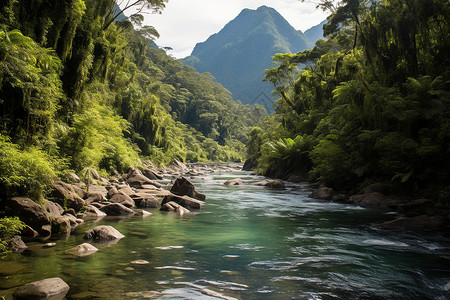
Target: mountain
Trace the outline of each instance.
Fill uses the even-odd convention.
[[[320,39],[324,39],[323,32],[323,25],[328,21],[326,20],[323,21],[317,25],[312,27],[304,32],[304,34],[309,41],[314,44],[315,44],[316,41]]]
[[[211,36],[205,41],[196,45],[191,55],[184,59],[184,63],[193,66],[200,72],[210,72],[216,79],[220,83],[231,91],[235,100],[240,100],[245,104],[260,103],[269,111],[273,111],[271,92],[273,88],[271,84],[262,81],[266,69],[272,66],[272,56],[277,53],[295,53],[312,47],[314,44],[309,41],[303,33],[296,30],[274,9],[266,6],[262,6],[255,10],[245,9],[235,18],[231,21],[219,32]]]

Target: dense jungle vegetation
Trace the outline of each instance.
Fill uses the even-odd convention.
[[[142,25],[143,17],[139,12],[159,13],[165,6],[166,0],[132,1],[129,8],[138,10],[126,18],[114,0],[70,0],[48,1],[36,0],[1,0],[0,6],[0,196],[2,200],[12,196],[28,196],[35,200],[42,199],[51,187],[52,179],[64,176],[65,172],[73,171],[81,175],[89,168],[100,170],[104,175],[126,171],[129,167],[141,165],[143,161],[150,160],[155,164],[167,164],[174,158],[190,162],[213,161],[233,161],[245,158],[245,145],[250,127],[261,121],[267,115],[261,106],[246,106],[232,100],[230,93],[207,74],[201,74],[168,55],[152,41],[159,36],[156,28]],[[10,224],[11,219],[3,219],[0,228],[5,224]]]
[[[318,7],[331,12],[324,27],[324,34],[328,39],[318,41],[313,49],[294,54],[278,54],[274,58],[278,65],[266,71],[265,79],[275,86],[275,93],[280,97],[276,104],[276,111],[262,128],[253,128],[248,147],[248,153],[251,163],[261,172],[269,176],[286,177],[290,174],[297,174],[308,180],[321,182],[335,188],[350,191],[377,182],[389,184],[395,193],[427,197],[448,205],[450,197],[450,50],[450,2],[446,0],[386,0],[378,1],[356,0],[319,1]]]

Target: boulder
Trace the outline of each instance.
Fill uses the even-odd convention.
[[[130,177],[127,179],[127,183],[132,187],[138,188],[142,188],[143,185],[152,185],[158,188],[162,187],[161,186],[160,184],[154,181],[153,181],[141,174],[135,174],[135,175]]]
[[[172,202],[174,202],[180,205],[189,210],[192,209],[200,209],[204,202],[190,197],[189,196],[185,196],[169,195],[170,196],[165,196],[161,204],[162,207],[165,203]]]
[[[401,201],[403,200],[388,197],[378,192],[368,193],[369,194],[357,195],[351,196],[348,201],[349,202],[362,207],[371,208],[382,208],[384,209],[401,204],[405,201]]]
[[[20,253],[24,251],[24,250],[29,247],[25,244],[20,236],[14,236],[11,240],[12,247],[12,251],[17,252],[15,253]]]
[[[445,217],[441,216],[432,216],[420,215],[422,216],[411,217],[413,218],[401,217],[394,220],[372,226],[379,229],[391,230],[420,231],[427,230],[431,230],[443,227],[445,225],[446,221]]]
[[[48,225],[44,225],[40,228],[39,233],[44,237],[50,237],[52,233],[52,227],[49,223]]]
[[[36,203],[32,200],[28,198],[14,197],[14,198],[9,199],[7,206],[12,210],[13,215],[18,217],[22,221],[26,224],[38,231],[41,231],[42,226],[50,224],[50,219],[48,216],[47,212],[43,207]]]
[[[85,232],[85,234],[84,238],[90,240],[92,240],[98,242],[106,242],[114,240],[118,240],[124,237],[119,231],[114,228],[115,227],[105,225],[101,225],[94,228]]]
[[[309,197],[311,198],[318,199],[331,200],[334,192],[332,188],[324,187],[320,187],[319,189],[315,189],[310,193]]]
[[[124,186],[126,187],[122,187],[118,190],[118,194],[120,191],[120,193],[130,196],[135,194],[135,192],[128,186]],[[111,198],[115,195],[113,195],[109,198]]]
[[[187,213],[190,213],[190,210],[187,209],[175,202],[171,201],[172,202],[168,202],[163,205],[162,204],[161,210],[164,211],[173,211],[179,214],[179,215],[183,215]]]
[[[152,170],[148,168],[144,168],[142,171],[142,174],[148,178],[152,180],[161,180],[163,177]]]
[[[103,217],[107,214],[101,211],[96,207],[93,205],[88,205],[86,209],[86,216],[91,217]]]
[[[157,208],[159,204],[159,203],[158,199],[154,196],[147,194],[143,193],[139,193],[132,196],[132,199],[135,201],[136,205],[137,206],[141,208]]]
[[[77,214],[75,210],[71,208],[64,210],[63,215],[70,214],[74,216]]]
[[[188,196],[194,198],[198,200],[204,201],[206,197],[205,196],[204,194],[197,192],[194,186],[190,181],[183,177],[179,177],[181,178],[177,178],[175,182],[170,191],[172,193],[179,196]]]
[[[188,169],[188,167],[183,163],[176,159],[173,159],[171,163],[169,165],[170,167],[181,170],[182,171],[187,171]]]
[[[107,215],[112,216],[121,216],[132,215],[135,213],[129,208],[128,208],[122,204],[118,203],[112,203],[103,207],[102,209]]]
[[[242,170],[246,171],[250,171],[256,167],[256,163],[249,159],[245,161],[243,166],[242,169]]]
[[[54,219],[60,217],[64,211],[64,209],[57,203],[51,201],[45,200],[44,201],[44,205],[43,205],[50,216],[50,218]]]
[[[16,289],[13,295],[15,298],[22,299],[46,299],[50,298],[55,300],[58,299],[63,299],[69,290],[70,288],[61,278],[55,277],[57,278],[50,278],[42,280],[29,283]]]
[[[109,201],[113,203],[119,203],[129,208],[135,207],[136,206],[134,200],[129,196],[121,192],[120,192],[116,194],[109,200]]]
[[[89,198],[95,197],[97,199],[101,199],[100,201],[106,200],[106,199],[108,192],[105,186],[99,185],[90,185],[86,196],[84,197]]]
[[[234,179],[231,179],[224,182],[224,185],[230,185],[228,186],[237,185],[242,185],[243,183],[242,179],[238,178]]]
[[[79,196],[75,191],[73,186],[60,180],[56,180],[53,184],[54,190],[50,194],[50,198],[61,205],[73,208],[78,211],[84,206],[85,202]]]
[[[66,176],[68,180],[68,181],[72,183],[80,183],[81,181],[78,175],[74,173],[70,173]]]
[[[377,192],[378,193],[385,194],[388,192],[389,186],[385,184],[380,183],[377,183],[367,186],[360,191],[359,194],[368,194]]]
[[[52,223],[52,232],[64,236],[69,236],[72,230],[72,227],[70,219],[67,215],[65,216],[61,216],[55,219]]]
[[[428,199],[418,199],[408,203],[396,205],[394,208],[400,213],[408,217],[413,217],[425,214],[431,214],[434,212],[435,208],[435,203],[432,201]]]
[[[147,217],[153,214],[151,214],[151,213],[145,210],[139,209],[137,210],[135,210],[135,215],[138,216]]]
[[[274,180],[264,180],[257,183],[256,184],[256,185],[263,186],[275,189],[281,189],[285,188],[285,186],[283,182],[281,180],[277,179],[272,179]]]
[[[87,256],[92,254],[98,251],[98,249],[92,245],[88,243],[84,243],[75,247],[65,251],[67,252],[65,253],[81,257]]]
[[[118,191],[116,187],[114,186],[110,187],[108,190],[107,197],[110,198],[115,194],[119,192]]]
[[[29,226],[26,226],[20,233],[23,239],[24,238],[26,240],[32,240],[38,236],[39,234],[38,232]]]

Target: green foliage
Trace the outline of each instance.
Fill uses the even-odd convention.
[[[30,38],[25,36],[17,29],[9,32],[0,31],[0,100],[0,130],[13,137],[15,142],[26,144],[36,144],[48,137],[54,123],[54,119],[59,103],[63,98],[60,77],[62,66],[60,60],[54,55],[52,51],[41,47]]]
[[[43,151],[35,147],[31,147],[23,150],[19,149],[18,145],[10,143],[6,137],[0,135],[0,194],[3,198],[15,196],[28,196],[35,200],[41,200],[50,189],[52,185],[52,181],[58,173],[57,168],[61,168],[63,164]]]
[[[276,165],[288,172],[290,166],[288,153],[294,142],[288,137],[311,136],[318,142],[311,147],[303,147],[311,161],[309,172],[310,180],[318,180],[337,188],[352,189],[364,183],[382,182],[394,184],[397,191],[430,197],[448,204],[445,197],[450,176],[448,159],[450,139],[450,85],[449,52],[442,49],[449,46],[449,2],[440,0],[412,1],[398,0],[367,3],[353,0],[339,2],[340,6],[334,7],[330,1],[320,1],[319,5],[333,12],[324,28],[330,38],[326,41],[319,41],[314,49],[295,54],[275,55],[278,65],[266,72],[266,79],[274,84],[276,93],[281,97],[276,104],[276,115],[271,118],[277,122],[264,135],[266,144],[262,146],[259,166],[263,172],[270,172],[272,167],[271,161],[277,161]],[[309,65],[301,70],[302,64]]]
[[[2,217],[4,218],[0,218],[0,253],[3,253],[9,250],[10,246],[10,239],[14,237],[16,234],[20,233],[22,229],[23,229],[27,226],[17,218],[19,217]]]

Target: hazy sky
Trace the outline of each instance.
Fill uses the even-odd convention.
[[[226,24],[237,16],[243,8],[255,9],[263,5],[275,8],[295,29],[304,31],[309,28],[318,24],[326,18],[326,14],[319,10],[315,9],[315,5],[310,3],[303,3],[298,0],[186,0],[169,0],[161,15],[153,14],[145,14],[145,24],[154,26],[162,36],[155,42],[162,47],[170,47],[174,49],[168,53],[178,58],[183,58],[190,55],[196,43],[205,41],[211,35],[220,31]]]

